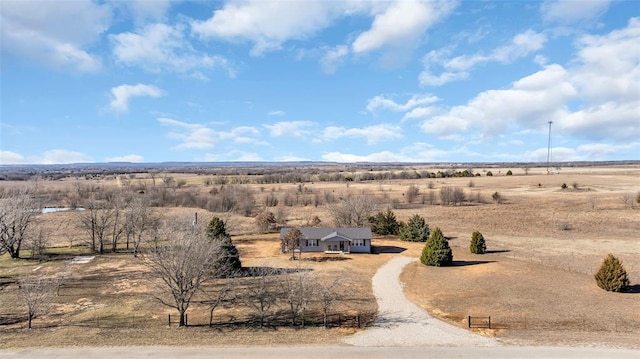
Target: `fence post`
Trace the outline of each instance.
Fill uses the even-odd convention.
[[[168,322],[169,328],[171,325],[171,316],[172,315],[168,314]]]
[[[468,328],[471,328],[471,316],[468,316]]]
[[[491,329],[491,318],[489,315],[488,320],[488,328]]]
[[[356,317],[358,328],[362,328],[361,327],[360,315],[356,315]]]
[[[184,314],[185,318],[185,326],[188,326],[188,316],[185,312],[185,316]]]

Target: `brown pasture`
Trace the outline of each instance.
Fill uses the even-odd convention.
[[[640,192],[640,166],[566,167],[549,176],[544,168],[532,168],[526,176],[524,169],[512,168],[514,176],[505,176],[507,168],[475,169],[482,177],[340,182],[315,182],[303,184],[307,195],[330,193],[337,198],[353,195],[370,195],[381,199],[380,209],[391,207],[400,221],[416,213],[424,216],[431,227],[440,227],[454,249],[455,266],[447,268],[425,267],[416,262],[408,266],[402,276],[407,296],[437,317],[462,327],[467,315],[492,317],[495,329],[482,331],[511,343],[584,345],[589,344],[640,347],[640,209],[627,207],[621,198]],[[77,345],[147,345],[151,344],[188,345],[286,344],[291,343],[311,344],[336,343],[348,332],[344,329],[303,329],[208,328],[199,326],[183,329],[167,328],[165,321],[171,310],[158,304],[150,296],[154,285],[143,276],[145,269],[131,256],[123,253],[98,256],[87,264],[69,265],[69,259],[85,250],[75,246],[82,242],[83,235],[76,227],[78,213],[63,212],[39,216],[41,225],[50,229],[52,255],[45,261],[0,259],[0,280],[32,272],[65,273],[79,283],[65,295],[58,296],[50,314],[34,321],[35,331],[22,330],[20,299],[15,285],[6,285],[0,291],[1,347]],[[341,260],[303,253],[303,261],[292,262],[279,253],[277,234],[256,234],[253,218],[236,214],[214,213],[198,208],[161,208],[166,215],[193,216],[196,212],[204,221],[214,215],[225,218],[245,266],[307,267],[324,278],[344,278],[344,290],[362,301],[341,308],[341,312],[376,311],[370,280],[378,268],[393,256],[404,255],[418,258],[422,244],[401,242],[391,237],[374,239],[374,245],[389,249],[389,253],[343,256]],[[608,252],[621,258],[633,285],[631,293],[607,293],[596,287],[593,275]],[[280,205],[290,226],[302,226],[313,216],[319,216],[323,224],[330,225],[331,219],[325,204],[289,207]],[[430,205],[426,199],[431,190],[436,198],[443,186],[460,186],[471,201],[459,206]],[[255,214],[264,209],[264,198],[271,192],[278,194],[299,192],[299,184],[257,184],[249,182],[246,186],[254,190],[256,202]],[[190,174],[171,174],[187,183],[184,189],[206,194],[216,185],[204,186],[205,176]],[[490,253],[482,256],[467,254],[471,233],[477,230],[483,233]],[[58,326],[54,323],[108,322],[108,317],[125,318],[122,326]],[[64,192],[79,180],[44,181],[40,186]],[[420,194],[414,203],[407,203],[405,193],[410,185],[419,186]],[[192,315],[194,324],[208,320],[203,309],[195,306]],[[103,179],[98,182],[80,180],[106,186],[123,186],[114,179]],[[504,203],[494,204],[491,195],[497,191],[504,197]],[[224,308],[221,315],[241,315],[236,308]],[[152,182],[146,174],[136,174],[134,181]],[[3,182],[2,187],[20,184]],[[484,176],[489,169],[495,176]]]

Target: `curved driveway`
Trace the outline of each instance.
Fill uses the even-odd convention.
[[[497,344],[495,340],[481,336],[431,317],[428,313],[405,297],[399,276],[404,266],[416,259],[405,257],[395,257],[377,271],[372,280],[373,291],[378,303],[378,316],[373,326],[350,337],[345,340],[347,344],[370,347],[383,346],[492,346]]]

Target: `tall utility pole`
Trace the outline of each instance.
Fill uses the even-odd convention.
[[[548,147],[547,166],[547,174],[550,174],[550,169],[551,151],[551,126],[553,122],[552,121],[548,121],[549,126],[548,139]]]

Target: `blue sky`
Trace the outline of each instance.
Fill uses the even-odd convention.
[[[55,164],[83,162],[245,161],[448,162],[546,161],[548,121],[552,121],[553,161],[640,159],[640,6],[634,1],[375,1],[109,1],[1,1],[1,55],[0,164]]]

